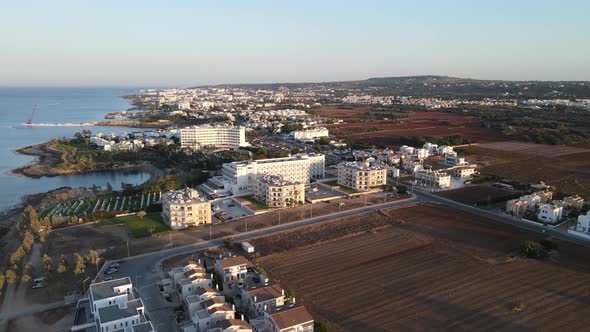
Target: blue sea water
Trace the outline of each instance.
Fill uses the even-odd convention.
[[[131,129],[112,127],[30,127],[22,125],[30,117],[34,105],[38,105],[32,122],[41,123],[80,123],[103,120],[106,113],[128,109],[131,105],[122,97],[132,91],[118,88],[0,88],[0,134],[4,137],[0,137],[0,210],[20,203],[22,196],[46,191],[65,186],[76,187],[82,186],[90,187],[94,184],[104,187],[108,181],[116,188],[120,188],[121,183],[140,184],[149,179],[149,174],[142,172],[106,172],[35,179],[11,174],[11,170],[33,162],[35,157],[17,154],[15,150],[22,147],[45,142],[54,137],[72,137],[74,133],[86,129],[96,132],[125,132]]]

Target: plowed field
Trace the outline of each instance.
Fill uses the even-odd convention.
[[[439,206],[421,205],[365,215],[253,241],[261,253],[258,263],[268,271],[272,279],[280,282],[283,287],[295,290],[297,300],[305,305],[317,320],[328,320],[332,331],[426,331],[439,330],[476,331],[587,330],[587,325],[583,317],[590,315],[590,274],[588,249],[559,242],[559,253],[544,261],[510,257],[524,240],[537,237],[513,228]]]

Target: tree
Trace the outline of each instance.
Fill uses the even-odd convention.
[[[18,264],[25,255],[25,251],[22,246],[19,246],[15,252],[10,256],[10,264],[13,265],[18,265]]]
[[[57,272],[61,274],[67,271],[67,263],[65,258],[66,257],[62,255],[58,264],[57,271]]]
[[[95,250],[90,250],[87,255],[86,258],[86,259],[89,263],[93,265],[98,266],[100,259],[99,255],[98,254]]]
[[[12,284],[16,283],[18,277],[16,272],[10,269],[6,271],[5,275],[6,281],[8,284]]]
[[[141,219],[143,219],[146,215],[147,213],[144,211],[139,211],[137,214],[137,216]]]
[[[31,281],[31,277],[27,274],[26,273],[22,275],[21,280],[24,283],[29,283]]]
[[[314,332],[328,332],[329,330],[329,323],[324,321],[315,321],[314,324]]]
[[[233,243],[233,239],[231,237],[228,237],[224,238],[223,242],[225,247],[229,249],[230,248],[231,248]]]
[[[74,273],[77,275],[83,274],[85,271],[85,262],[83,257],[77,253],[75,253],[74,256],[75,260],[75,264]]]
[[[27,230],[24,235],[22,245],[23,249],[24,247],[25,252],[29,252],[31,249],[34,243],[34,236]]]
[[[288,289],[285,295],[287,299],[292,301],[295,297],[295,291],[293,289],[289,289],[289,291]]]
[[[150,234],[151,235],[155,232],[156,228],[156,226],[152,224],[147,226],[147,230]]]
[[[107,182],[106,186],[106,190],[109,192],[112,192],[113,189],[111,184],[109,183],[111,182]]]
[[[398,186],[397,187],[397,193],[401,195],[406,194],[407,192],[407,187],[403,186],[404,185],[400,185]]]
[[[528,258],[535,259],[540,259],[545,257],[547,253],[546,252],[545,248],[539,243],[535,241],[525,241],[525,242],[521,248],[521,250],[524,256]]]
[[[45,268],[45,270],[47,273],[51,272],[53,267],[52,265],[52,261],[51,257],[46,254],[45,253],[42,257],[42,261]]]
[[[5,278],[4,274],[0,272],[0,293],[1,295],[1,291],[4,287],[5,282]]]

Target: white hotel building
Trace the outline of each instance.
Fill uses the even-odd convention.
[[[221,126],[201,125],[203,126],[193,126],[180,129],[180,137],[181,147],[197,150],[207,146],[213,146],[219,149],[237,149],[250,145],[246,142],[245,127]]]
[[[222,171],[225,190],[231,191],[233,195],[238,195],[251,193],[255,193],[255,181],[257,181],[258,176],[265,175],[281,176],[284,181],[299,183],[308,183],[314,179],[320,179],[324,177],[325,169],[325,156],[322,154],[299,154],[288,157],[258,160],[254,161],[242,161],[223,164]]]
[[[322,127],[318,127],[320,128],[316,128],[307,130],[300,130],[291,132],[289,135],[290,138],[295,140],[304,141],[312,141],[318,138],[327,137],[329,136],[329,132],[327,128]]]

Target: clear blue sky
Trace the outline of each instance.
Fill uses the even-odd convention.
[[[304,1],[204,0],[176,1],[123,0],[115,1],[18,1],[0,0],[0,86],[36,85],[145,86],[183,86],[208,83],[325,81],[359,79],[371,77],[434,74],[489,79],[590,80],[590,1],[502,0],[484,1],[474,0]]]

